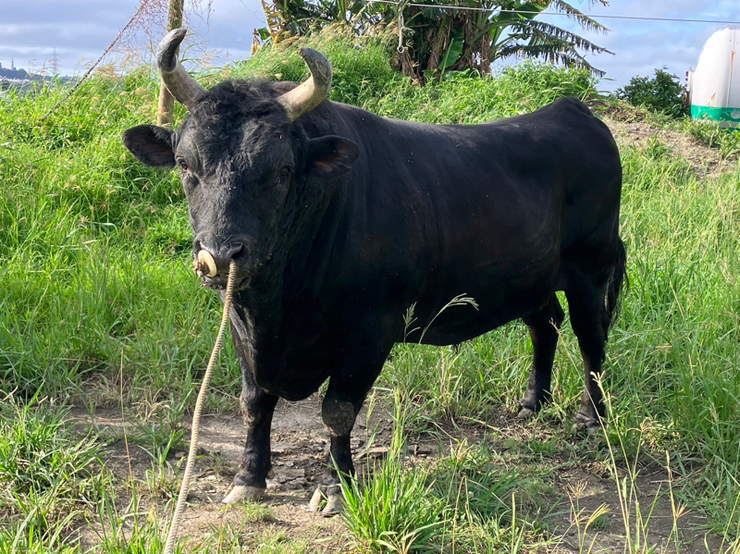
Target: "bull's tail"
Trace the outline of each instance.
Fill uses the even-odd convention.
[[[620,305],[620,297],[624,285],[629,286],[629,281],[626,270],[626,250],[623,241],[618,237],[618,244],[613,267],[607,285],[606,309],[609,323],[606,330],[612,325],[618,316]]]

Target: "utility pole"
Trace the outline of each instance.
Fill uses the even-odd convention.
[[[54,48],[52,57],[49,60],[51,75],[54,76],[58,75],[59,71],[59,58],[56,49]]]
[[[157,125],[168,128],[171,128],[173,124],[173,119],[174,99],[164,84],[164,82],[161,82],[157,113]],[[168,22],[167,31],[182,27],[183,21],[184,0],[169,0]]]

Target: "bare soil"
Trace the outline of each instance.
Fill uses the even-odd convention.
[[[630,146],[640,150],[648,148],[652,140],[656,140],[686,161],[699,178],[713,176],[736,167],[737,161],[722,158],[718,150],[709,147],[687,134],[659,126],[651,122],[647,116],[640,110],[626,106],[609,104],[605,111],[597,110],[599,117],[605,122],[612,132],[620,148]]]
[[[303,541],[310,552],[333,553],[360,550],[340,517],[328,518],[307,511],[307,505],[322,470],[328,441],[320,416],[320,398],[314,397],[299,403],[279,402],[275,415],[272,435],[274,478],[268,481],[268,491],[262,502],[275,516],[252,521],[245,506],[224,507],[221,503],[240,460],[244,438],[244,424],[238,415],[205,415],[202,421],[199,455],[181,531],[194,544],[200,543],[210,535],[223,534],[226,527],[239,533],[240,543],[256,547],[269,537],[279,533],[287,540]],[[579,553],[579,525],[575,525],[574,514],[579,511],[582,522],[604,503],[610,512],[580,540],[595,544],[591,552],[612,553],[625,552],[625,531],[615,479],[606,465],[594,461],[593,457],[574,457],[567,444],[552,454],[532,456],[518,446],[535,440],[583,441],[562,430],[549,430],[543,421],[523,423],[503,408],[488,424],[460,424],[440,426],[438,431],[408,439],[409,461],[415,465],[453,452],[461,444],[483,444],[500,454],[506,465],[516,464],[525,471],[528,464],[536,464],[539,475],[545,466],[546,482],[557,492],[547,496],[555,505],[543,521],[557,540],[554,545],[540,548],[538,552]],[[657,464],[642,469],[636,481],[643,517],[650,513],[648,543],[656,547],[655,552],[677,552],[671,536],[674,519],[667,484],[669,475]],[[377,404],[368,418],[366,409],[358,416],[352,446],[358,468],[385,455],[390,444],[392,417],[383,402]],[[152,468],[150,454],[135,444],[119,439],[111,443],[104,461],[119,479],[121,490],[116,493],[124,509],[129,498],[126,485],[130,470],[136,481],[144,481],[146,471]],[[680,518],[680,553],[706,553],[705,539],[719,552],[720,538],[705,535],[701,529],[703,518],[690,512]],[[80,411],[72,414],[76,423],[84,428],[93,425],[111,436],[124,436],[124,425],[118,410],[100,410],[93,415]],[[162,514],[168,504],[166,496],[151,496],[144,500],[144,509],[153,508]],[[97,534],[83,532],[83,546],[93,546]],[[173,461],[186,453],[176,452]]]

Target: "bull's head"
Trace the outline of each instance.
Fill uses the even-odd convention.
[[[325,101],[331,82],[331,65],[323,55],[311,49],[301,49],[300,53],[311,71],[311,78],[289,91],[283,83],[255,83],[244,81],[226,81],[207,91],[192,78],[177,60],[176,52],[186,33],[183,28],[169,32],[160,45],[158,64],[164,83],[175,98],[191,112],[177,132],[151,125],[138,126],[126,131],[123,138],[126,146],[141,162],[153,166],[179,167],[189,207],[190,221],[194,234],[194,257],[204,262],[196,267],[206,285],[219,288],[224,286],[229,264],[233,258],[239,270],[237,286],[244,286],[267,263],[283,249],[295,230],[306,226],[305,219],[316,209],[336,178],[349,170],[359,151],[355,143],[332,134],[309,139],[298,119]]]

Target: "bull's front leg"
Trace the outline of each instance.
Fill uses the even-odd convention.
[[[336,514],[342,508],[342,499],[340,485],[340,475],[351,476],[355,473],[352,457],[350,443],[351,433],[357,416],[364,400],[364,394],[359,398],[349,399],[332,391],[331,384],[322,404],[322,418],[329,431],[330,437],[330,448],[326,460],[326,465],[318,486],[309,504],[309,510],[315,512],[321,510],[322,514],[327,516]]]
[[[266,489],[266,480],[270,475],[272,471],[270,441],[271,423],[278,397],[267,393],[255,383],[251,370],[240,354],[240,362],[242,370],[242,381],[241,406],[247,430],[245,447],[239,469],[233,480],[231,490],[223,500],[224,504],[258,500],[262,497]]]
[[[326,460],[326,465],[319,484],[309,504],[309,511],[319,511],[326,516],[335,515],[342,507],[342,498],[340,484],[340,476],[353,476],[355,472],[350,445],[351,432],[358,414],[368,393],[380,372],[393,343],[390,339],[381,339],[374,344],[370,335],[366,333],[357,342],[349,341],[354,347],[343,361],[343,368],[331,376],[327,392],[322,404],[322,418],[330,434],[330,448]],[[371,324],[362,329],[373,329]]]
[[[340,475],[349,476],[355,474],[355,467],[352,461],[352,451],[350,447],[350,439],[357,415],[362,407],[364,397],[357,399],[345,400],[328,391],[321,407],[321,417],[329,431],[330,441],[329,452],[326,458],[326,466],[308,507],[313,512],[319,512],[327,516],[336,514],[342,508],[342,493],[339,485]],[[322,510],[323,501],[327,501]]]

